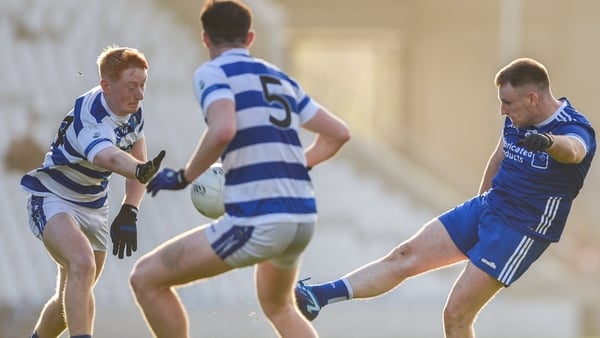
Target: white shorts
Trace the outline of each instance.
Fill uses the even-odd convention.
[[[217,255],[232,267],[239,268],[252,265],[267,260],[279,268],[284,269],[296,266],[302,253],[310,241],[314,233],[315,223],[274,223],[255,225],[236,225],[232,223],[232,218],[224,217],[208,225],[205,232],[209,242]]]
[[[60,213],[65,213],[70,215],[79,224],[80,228],[90,242],[92,247],[96,251],[106,251],[108,240],[108,204],[98,209],[84,207],[68,202],[53,195],[29,195],[27,203],[29,223],[31,230],[36,237],[41,240],[43,239],[43,231],[49,219]]]

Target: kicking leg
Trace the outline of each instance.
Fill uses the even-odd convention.
[[[340,301],[355,298],[369,298],[378,296],[392,290],[406,279],[428,271],[448,266],[465,260],[466,256],[456,247],[443,224],[436,218],[425,225],[415,235],[392,250],[386,256],[365,265],[337,280],[317,285],[306,285],[300,284],[296,289],[297,303],[303,314],[310,320],[314,319],[323,306]]]
[[[428,223],[412,237],[391,250],[386,256],[367,264],[344,276],[351,289],[349,294],[354,298],[369,298],[378,296],[392,290],[406,279],[428,271],[451,265],[466,259],[464,255],[454,244],[443,225],[437,218]]]

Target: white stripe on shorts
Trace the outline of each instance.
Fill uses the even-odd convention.
[[[523,260],[526,256],[534,241],[529,236],[523,236],[521,241],[504,267],[498,278],[499,281],[507,285],[509,285],[517,270]]]

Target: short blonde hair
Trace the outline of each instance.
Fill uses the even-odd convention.
[[[519,87],[523,85],[531,84],[535,85],[540,89],[544,90],[549,88],[550,82],[549,76],[547,70],[543,64],[531,58],[520,58],[513,61],[500,70],[496,75],[495,79],[495,83],[498,88],[506,84],[509,84],[514,87]]]
[[[100,78],[104,79],[117,80],[120,78],[122,71],[128,68],[141,68],[147,71],[148,67],[148,63],[143,53],[134,48],[124,47],[120,47],[116,45],[112,45],[105,48],[98,57],[97,60],[98,69]]]

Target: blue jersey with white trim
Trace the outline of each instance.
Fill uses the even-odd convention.
[[[505,156],[498,171],[492,182],[492,187],[486,195],[486,200],[490,207],[498,213],[505,223],[533,237],[550,241],[559,241],[574,199],[580,191],[596,150],[595,132],[587,118],[575,110],[566,98],[561,98],[562,105],[548,120],[539,125],[523,129],[516,128],[507,117],[503,132]],[[557,162],[545,151],[530,151],[516,144],[526,133],[550,133],[554,135],[567,135],[577,138],[585,146],[586,152],[584,160],[578,164],[565,164]]]
[[[206,109],[217,100],[225,99],[235,101],[237,130],[235,137],[221,156],[225,177],[224,199],[227,216],[235,218],[236,224],[242,225],[263,222],[316,222],[316,204],[311,181],[306,169],[306,161],[299,135],[299,128],[316,114],[320,106],[305,93],[296,81],[268,62],[252,57],[246,49],[232,49],[199,67],[194,74],[194,90],[206,120]]]
[[[112,172],[93,165],[93,159],[99,151],[114,145],[125,151],[130,151],[134,143],[143,136],[143,119],[141,106],[135,113],[124,116],[117,116],[110,111],[102,93],[101,87],[97,86],[76,99],[74,107],[61,122],[56,136],[45,156],[44,161],[41,167],[31,171],[22,177],[21,185],[24,190],[37,195],[53,194],[63,199],[76,204],[92,208],[100,208],[106,204],[108,192],[108,181]]]

